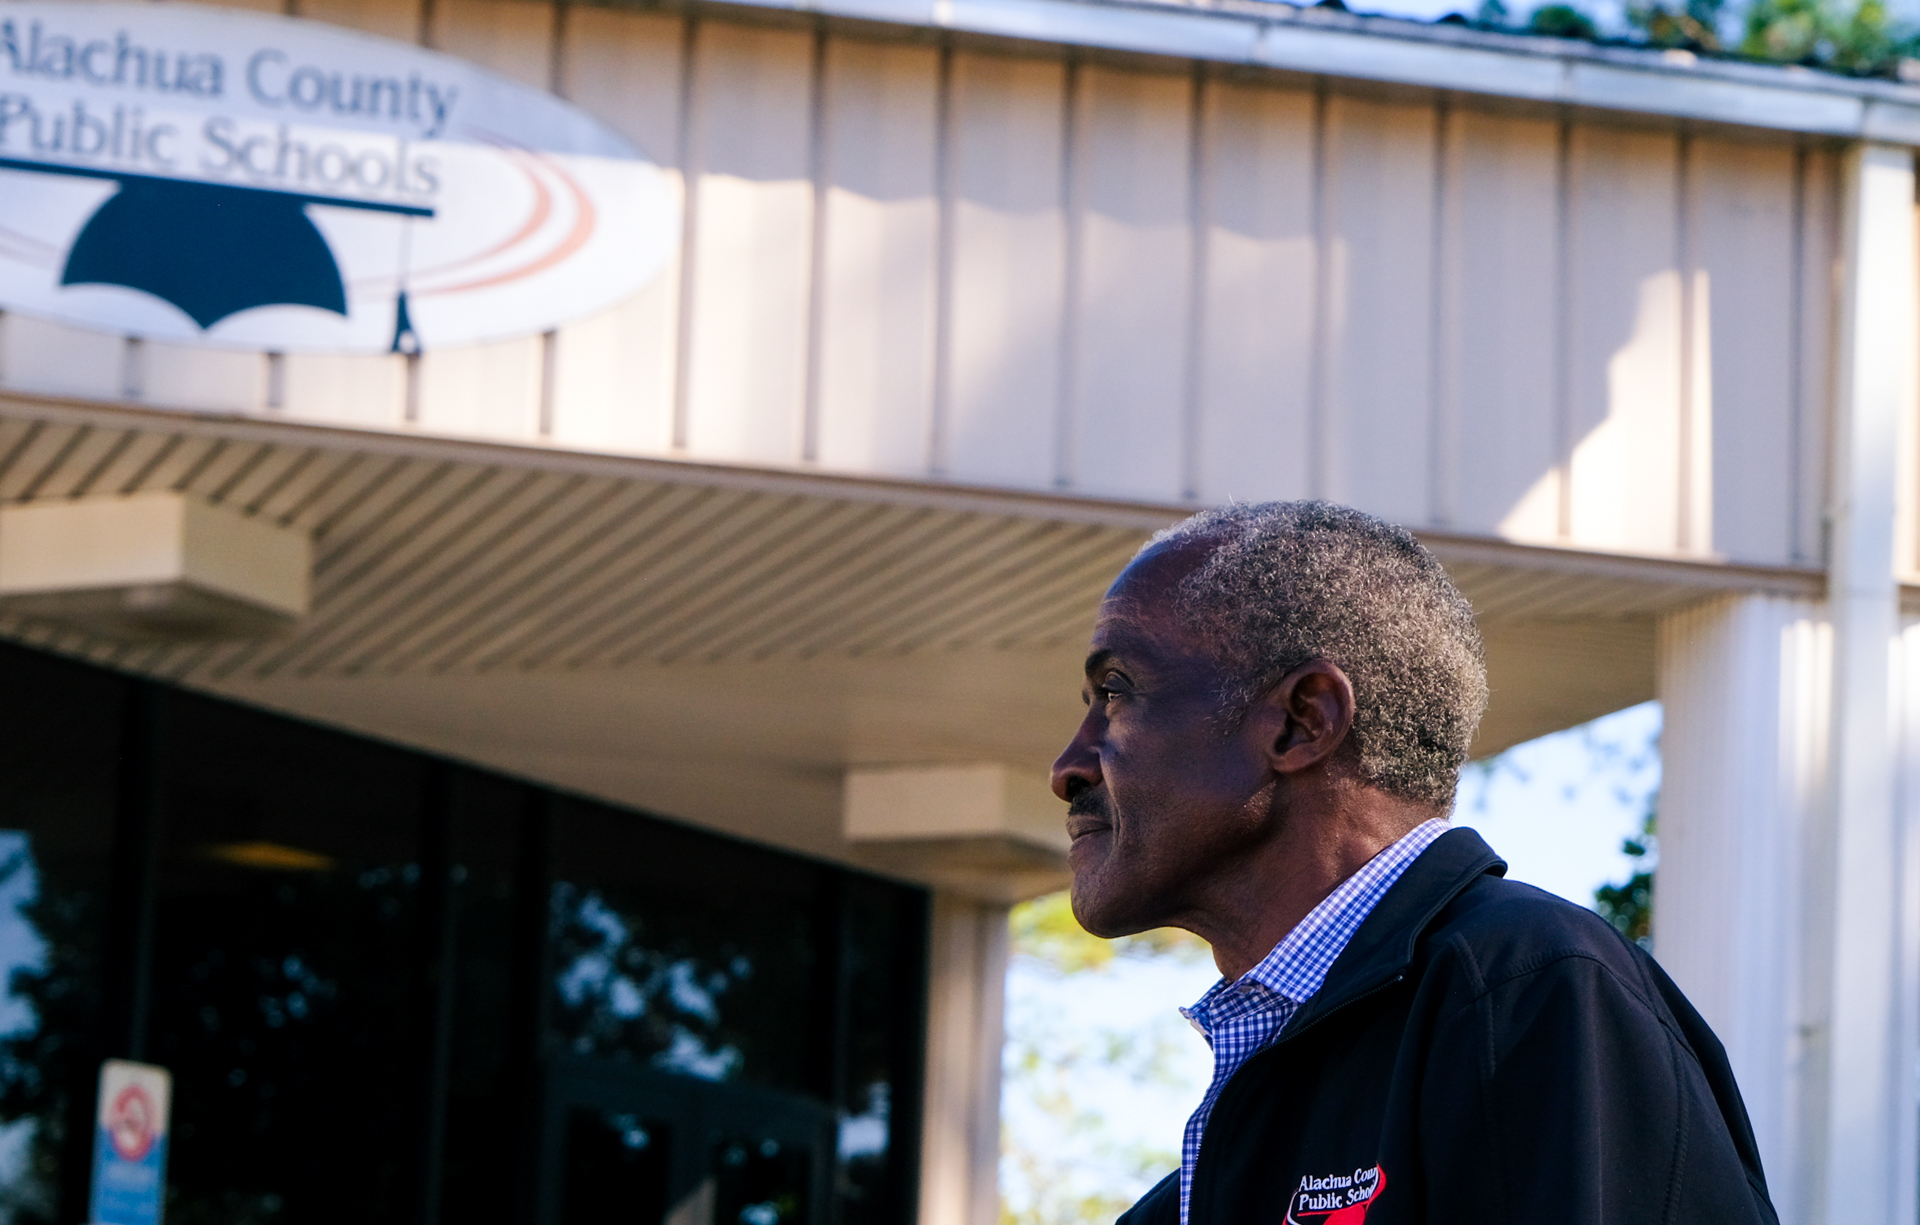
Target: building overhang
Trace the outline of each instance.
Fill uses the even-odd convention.
[[[1700,58],[1692,53],[1498,32],[1257,0],[763,0],[706,0],[689,7],[747,19],[799,15],[985,39],[1044,44],[1095,52],[1179,59],[1322,78],[1479,95],[1518,102],[1920,146],[1920,87],[1886,80],[1852,78],[1803,67]]]
[[[606,455],[64,401],[0,397],[0,499],[10,504],[170,489],[312,537],[312,612],[280,636],[215,642],[118,639],[0,612],[0,636],[822,857],[1006,900],[1059,885],[1062,859],[1040,839],[986,839],[956,827],[952,837],[849,838],[845,785],[850,772],[1004,766],[1008,812],[1044,807],[1043,771],[1077,723],[1083,647],[1102,591],[1149,534],[1192,509]],[[1653,697],[1655,618],[1691,603],[1742,590],[1818,597],[1819,573],[1588,553],[1435,535],[1426,537],[1481,613],[1495,697],[1475,751],[1483,754]]]

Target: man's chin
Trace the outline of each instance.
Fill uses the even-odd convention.
[[[1085,930],[1096,937],[1112,939],[1138,934],[1160,924],[1141,920],[1122,899],[1114,897],[1096,883],[1085,879],[1077,872],[1070,893],[1071,906],[1076,920]]]

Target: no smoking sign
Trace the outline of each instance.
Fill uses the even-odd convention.
[[[165,1068],[111,1059],[102,1064],[89,1221],[96,1225],[160,1225],[165,1183],[165,1164],[171,1084]]]

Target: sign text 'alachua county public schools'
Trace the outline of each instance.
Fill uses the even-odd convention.
[[[661,172],[612,132],[567,103],[445,55],[312,22],[184,5],[24,3],[0,7],[0,307],[102,330],[175,342],[271,351],[401,352],[529,334],[610,306],[634,294],[663,266],[677,232],[676,206]]]

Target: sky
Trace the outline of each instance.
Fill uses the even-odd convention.
[[[1002,1110],[1012,1147],[1055,1154],[1051,1175],[1089,1189],[1100,1187],[1131,1198],[1145,1191],[1178,1153],[1182,1130],[1211,1073],[1210,1052],[1175,1010],[1198,999],[1217,978],[1210,959],[1118,958],[1105,969],[1061,976],[1016,956],[1008,980],[1008,1025],[1017,1051],[1023,1034],[1039,1049],[1080,1057],[1058,1074],[1021,1072],[1011,1066]],[[1590,907],[1596,887],[1631,878],[1635,862],[1621,852],[1621,842],[1639,832],[1659,786],[1659,706],[1651,702],[1520,746],[1466,769],[1456,805],[1455,822],[1476,829],[1509,864],[1508,875]],[[1035,1199],[1031,1176],[1011,1157],[1003,1165],[1003,1188],[1016,1207]],[[1067,1085],[1082,1116],[1072,1129],[1046,1107],[1047,1094]]]

